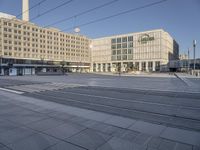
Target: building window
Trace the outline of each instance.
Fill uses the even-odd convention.
[[[121,55],[119,55],[118,57],[117,55],[117,60],[121,60]]]
[[[128,49],[128,54],[132,54],[133,53],[133,49]]]
[[[133,41],[133,36],[129,36],[128,39],[128,41]]]
[[[116,50],[113,50],[112,53],[112,55],[116,55]]]
[[[121,38],[117,38],[117,43],[121,43]]]
[[[153,69],[153,62],[148,62],[148,67],[149,71],[152,71]]]
[[[123,49],[122,52],[123,54],[127,54],[127,49]]]
[[[127,60],[127,55],[123,55],[122,58],[123,60]]]
[[[116,45],[112,45],[111,48],[112,49],[116,49]]]
[[[112,39],[111,41],[112,45],[114,43],[116,43],[116,39]]]
[[[127,43],[123,43],[122,46],[122,48],[127,48]]]
[[[122,40],[122,42],[127,42],[127,37],[123,37]]]
[[[155,70],[158,71],[160,70],[160,63],[161,62],[157,61],[155,63]]]
[[[117,44],[117,49],[121,49],[121,44]]]
[[[142,62],[142,71],[145,71],[146,69],[146,62]]]
[[[133,46],[133,42],[129,42],[128,45],[129,48],[132,48]]]
[[[117,50],[117,53],[118,55],[121,54],[121,50]]]

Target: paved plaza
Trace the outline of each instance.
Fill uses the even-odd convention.
[[[0,77],[0,150],[200,150],[200,78],[191,78],[181,74],[162,77],[158,76],[150,77],[143,77],[115,76],[88,74],[71,74],[63,76],[24,76],[20,77],[14,76],[5,77]]]

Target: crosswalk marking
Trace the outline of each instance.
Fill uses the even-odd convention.
[[[7,86],[6,88],[8,89],[20,91],[30,93],[38,92],[47,91],[57,90],[67,88],[72,88],[84,86],[85,85],[78,84],[74,84],[58,83],[53,82],[51,83],[35,84],[18,85],[12,86]]]

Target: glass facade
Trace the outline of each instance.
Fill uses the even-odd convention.
[[[124,37],[112,38],[111,41],[111,48],[112,54],[111,59],[112,61],[125,60],[123,61],[128,60],[132,60],[133,58],[133,36],[126,36]]]

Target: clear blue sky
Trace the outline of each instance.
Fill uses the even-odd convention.
[[[133,32],[137,32],[147,30],[162,28],[171,34],[174,39],[179,43],[180,49],[180,53],[187,53],[187,48],[192,46],[192,40],[195,39],[197,40],[197,57],[200,57],[200,0],[169,0],[161,4],[137,11],[120,16],[93,24],[87,26],[81,27],[81,33],[88,36],[92,38],[100,37],[117,34]],[[111,5],[76,18],[54,26],[62,30],[67,28],[100,18],[108,16],[126,10],[144,5],[153,2],[160,1],[158,0],[119,0]],[[113,0],[74,0],[73,2],[41,17],[33,21],[35,23],[41,26],[49,24],[61,19],[72,16],[78,13]],[[21,13],[21,0],[0,0],[0,11],[14,15],[17,15]],[[31,10],[30,14],[30,18],[32,18],[43,12],[60,4],[68,0],[48,0],[40,6]],[[36,4],[42,0],[30,0],[30,7]],[[193,58],[193,51],[191,51],[191,55]]]

